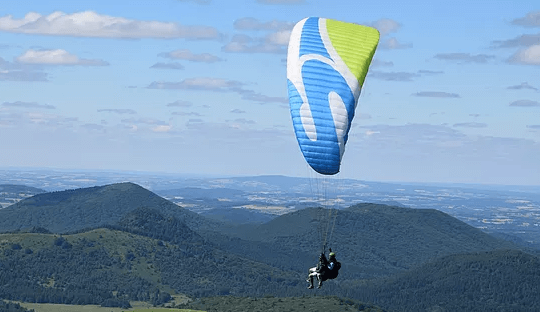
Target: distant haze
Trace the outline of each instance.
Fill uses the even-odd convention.
[[[305,0],[259,1],[255,0],[201,1],[133,1],[128,4],[105,0],[49,1],[3,1],[0,16],[0,166],[7,167],[145,171],[214,175],[281,175],[305,177],[310,175],[293,133],[287,95],[286,62],[289,35],[294,24],[305,17],[318,16],[371,26],[379,30],[381,39],[362,91],[341,167],[341,177],[377,181],[442,182],[515,185],[540,185],[540,84],[538,77],[540,55],[538,15],[540,4],[539,0],[503,1],[375,1],[339,0],[327,1]]]

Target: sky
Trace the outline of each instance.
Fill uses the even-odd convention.
[[[540,3],[536,0],[505,1],[463,0],[448,1],[266,0],[180,0],[128,1],[118,0],[38,1],[3,1],[0,10],[0,167],[144,171],[212,175],[273,175],[304,176],[311,174],[296,142],[288,104],[286,73],[287,48],[290,32],[295,23],[306,17],[316,16],[376,27],[381,38],[362,91],[341,165],[340,177],[374,181],[436,182],[520,185],[540,185]]]

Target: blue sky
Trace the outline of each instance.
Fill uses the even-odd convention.
[[[252,0],[50,1],[4,1],[0,12],[0,167],[41,167],[71,169],[150,171],[197,174],[236,175],[282,174],[292,176],[307,176],[309,172],[295,139],[288,107],[286,81],[286,52],[290,31],[296,22],[308,16],[318,16],[377,27],[381,33],[381,39],[362,92],[342,163],[340,177],[379,181],[443,182],[540,185],[540,4],[536,1],[454,1]]]

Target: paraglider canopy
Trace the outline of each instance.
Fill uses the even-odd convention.
[[[327,175],[332,175],[338,173],[348,137],[348,133],[353,119],[359,95],[379,40],[379,33],[375,28],[323,18],[311,17],[302,20],[295,25],[290,38],[287,61],[287,73],[290,109],[297,140],[306,161],[316,172]]]

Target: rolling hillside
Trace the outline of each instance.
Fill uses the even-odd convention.
[[[452,254],[476,251],[485,251],[503,248],[515,248],[512,243],[497,239],[440,211],[427,209],[413,209],[374,204],[360,204],[338,212],[334,232],[329,245],[338,254],[338,258],[343,264],[343,273],[350,278],[367,278],[396,273],[421,264],[438,257]],[[318,255],[320,253],[321,239],[318,230],[320,220],[327,218],[328,212],[320,208],[310,208],[283,215],[265,224],[259,226],[244,227],[231,234],[247,241],[278,245],[282,251],[289,251],[291,255],[300,254]]]
[[[207,228],[215,228],[219,223],[202,217],[197,214],[176,205],[149,191],[133,183],[120,183],[109,185],[40,194],[21,201],[4,209],[0,209],[0,232],[22,230],[34,227],[40,227],[54,233],[64,233],[102,226],[115,224],[128,213],[138,208],[145,207],[150,207],[158,210],[165,215],[174,216],[180,220],[185,221],[192,229]]]
[[[506,310],[534,311],[534,301],[540,288],[540,260],[534,256],[514,249],[513,244],[495,238],[440,211],[428,209],[413,209],[373,204],[362,204],[338,211],[331,245],[343,265],[338,279],[326,282],[323,289],[312,291],[306,289],[305,274],[307,269],[315,264],[320,248],[320,222],[330,211],[320,208],[310,208],[283,215],[261,225],[226,226],[184,209],[131,182],[106,186],[37,195],[0,211],[0,227],[3,231],[31,229],[35,232],[16,232],[0,234],[0,298],[28,302],[46,302],[128,307],[131,301],[139,300],[160,304],[168,301],[173,293],[184,293],[198,299],[224,294],[231,310],[238,306],[282,305],[278,299],[264,303],[253,300],[235,299],[231,296],[260,298],[266,296],[288,297],[310,295],[335,295],[374,303],[388,310],[403,311],[446,311],[455,310],[478,311]],[[221,299],[210,299],[193,305],[211,310]],[[307,303],[300,300],[293,303],[299,308]],[[324,304],[344,304],[341,299]]]
[[[400,275],[362,286],[357,286],[357,291],[364,294],[361,298],[396,311],[531,311],[540,311],[540,302],[537,297],[540,292],[540,258],[531,255],[517,250],[495,250],[497,251],[478,252],[465,254],[451,255],[436,259]]]

